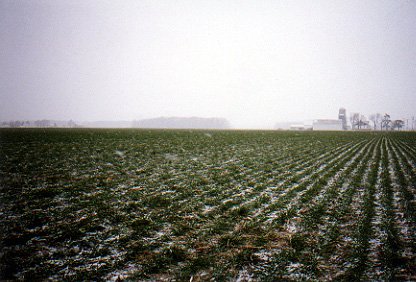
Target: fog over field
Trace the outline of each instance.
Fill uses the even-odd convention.
[[[416,0],[292,0],[0,0],[0,281],[298,281],[416,281]]]
[[[339,107],[346,107],[347,113],[358,112],[368,115],[374,113],[388,113],[395,119],[411,118],[416,113],[416,1],[410,1],[20,1],[2,0],[0,6],[0,120],[36,120],[41,119],[87,121],[128,121],[167,117],[225,118],[234,128],[271,128],[278,122],[333,118],[337,117]]]

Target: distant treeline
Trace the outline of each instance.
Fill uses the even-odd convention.
[[[32,121],[28,120],[21,120],[5,121],[0,123],[0,127],[10,127],[14,128],[25,127],[39,127],[43,128],[52,127],[60,127],[73,128],[77,127],[96,128],[163,128],[192,129],[227,129],[231,128],[229,122],[223,118],[211,118],[189,117],[159,117],[161,118],[146,119],[135,121],[106,121],[84,122],[74,122],[73,120],[65,121],[49,120],[45,119]]]
[[[1,122],[1,127],[14,127],[12,128],[21,127],[72,127],[79,127],[79,125],[73,121],[72,120],[66,121],[57,121],[44,119],[42,120],[38,120],[32,121],[28,120],[24,121],[20,120],[8,121]]]

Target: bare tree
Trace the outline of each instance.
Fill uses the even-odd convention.
[[[364,128],[368,128],[369,123],[368,122],[365,116],[360,114],[361,113],[353,113],[350,118],[351,124],[353,129],[359,129],[357,130]]]
[[[358,128],[359,130],[360,118],[360,114],[358,113],[352,113],[350,117],[350,121],[351,123],[352,129],[356,129]]]
[[[397,129],[399,130],[403,128],[405,123],[404,122],[403,120],[394,120],[392,123],[392,129],[395,130],[393,129]]]
[[[77,125],[72,119],[67,123],[68,127],[72,128],[77,127]]]
[[[369,123],[367,119],[364,115],[360,115],[360,116],[358,124],[359,129],[368,129],[369,127]]]
[[[386,113],[383,118],[382,121],[382,122],[381,128],[383,129],[384,127],[386,131],[387,130],[390,128],[391,124],[391,122],[390,115],[389,115]]]
[[[373,126],[374,130],[377,130],[378,125],[380,125],[380,129],[381,131],[381,127],[382,115],[379,113],[374,114],[370,115],[369,119],[373,122]]]

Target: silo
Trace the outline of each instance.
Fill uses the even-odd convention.
[[[346,110],[345,108],[340,108],[339,110],[339,114],[338,119],[342,120],[342,126],[343,130],[346,130],[347,129],[347,125]]]

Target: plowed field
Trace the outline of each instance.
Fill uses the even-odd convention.
[[[0,134],[0,279],[47,280],[115,280],[184,281],[235,280],[240,281],[313,280],[326,281],[332,279],[347,281],[368,280],[416,280],[416,133],[394,132],[382,133],[358,132],[313,132],[161,130],[37,129],[1,129]]]

